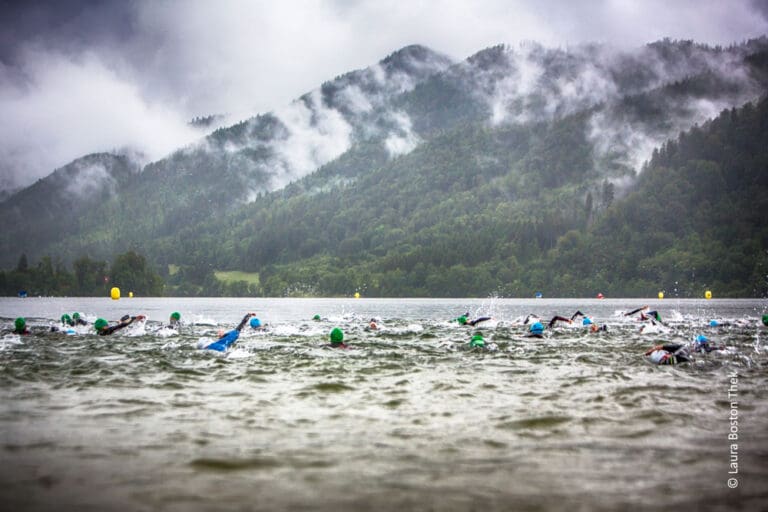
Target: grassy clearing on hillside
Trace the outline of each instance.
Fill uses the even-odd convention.
[[[259,274],[239,271],[214,271],[215,278],[220,281],[228,283],[231,283],[239,281],[244,281],[249,284],[258,285],[260,284]]]

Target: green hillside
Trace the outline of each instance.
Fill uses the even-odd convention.
[[[43,266],[60,268],[63,283],[67,265],[87,255],[102,274],[118,254],[144,254],[148,268],[136,266],[141,281],[159,291],[155,271],[166,284],[161,293],[169,295],[349,295],[359,291],[369,296],[531,296],[538,290],[549,296],[654,295],[661,289],[673,296],[699,296],[706,287],[721,296],[760,296],[766,293],[765,173],[766,109],[764,100],[754,104],[768,89],[768,42],[765,38],[726,48],[665,40],[625,54],[597,46],[555,51],[535,45],[521,49],[495,46],[453,65],[423,47],[409,47],[382,61],[384,76],[365,69],[339,77],[318,89],[322,102],[310,94],[296,101],[319,118],[341,116],[353,135],[347,149],[306,175],[282,174],[286,160],[285,141],[293,141],[289,122],[269,113],[212,133],[202,145],[182,150],[127,177],[109,194],[64,217],[55,208],[46,214],[56,228],[30,248],[20,249],[7,241],[6,268],[29,255],[31,274],[45,255],[56,255]],[[17,270],[1,276],[5,294],[24,284]],[[320,119],[307,127],[319,130],[321,141],[327,127]],[[67,289],[78,294],[95,285],[78,284]],[[286,186],[267,186],[291,176]],[[67,219],[67,233],[59,232],[63,217]],[[38,226],[19,219],[29,232]],[[290,146],[301,155],[308,148]]]
[[[656,151],[630,194],[608,210],[607,214],[586,233],[570,232],[560,240],[543,265],[547,271],[538,276],[555,294],[568,295],[605,291],[615,295],[653,295],[656,290],[666,290],[667,294],[702,297],[707,288],[720,296],[745,297],[768,297],[768,132],[768,100],[764,98],[760,103],[726,111],[703,127],[695,127]]]
[[[241,241],[237,267],[261,272],[261,294],[275,296],[297,287],[323,295],[342,295],[362,291],[371,296],[486,296],[491,292],[507,296],[529,296],[541,289],[549,296],[593,296],[599,292],[616,296],[653,296],[662,289],[670,296],[702,296],[705,289],[715,290],[718,296],[764,296],[768,291],[768,228],[765,223],[768,199],[768,100],[727,111],[711,122],[685,133],[656,152],[627,196],[614,202],[611,181],[590,176],[588,144],[577,137],[579,117],[535,129],[460,130],[444,136],[342,188],[322,194],[276,198],[249,213],[247,222],[237,223],[229,237]],[[485,163],[473,160],[478,153],[486,156]],[[554,170],[551,177],[536,166]]]

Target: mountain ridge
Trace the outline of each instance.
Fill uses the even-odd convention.
[[[210,289],[212,269],[255,270],[265,275],[260,293],[278,294],[297,283],[280,269],[304,261],[308,268],[344,265],[357,252],[396,269],[401,253],[428,260],[430,248],[447,255],[473,238],[457,236],[442,239],[438,230],[463,230],[462,223],[443,223],[450,209],[402,209],[411,188],[434,201],[455,204],[470,229],[483,231],[482,222],[513,233],[497,243],[486,233],[475,242],[498,253],[498,245],[507,247],[509,268],[520,268],[555,247],[557,240],[571,230],[586,230],[614,200],[631,191],[642,162],[652,157],[652,149],[723,110],[757,99],[766,86],[766,38],[726,48],[663,40],[633,51],[616,52],[596,44],[562,51],[532,44],[517,50],[498,44],[455,64],[422,46],[409,46],[379,62],[390,70],[414,69],[413,62],[429,61],[415,80],[380,81],[385,70],[368,68],[341,75],[296,100],[288,110],[295,118],[266,113],[208,135],[205,147],[181,150],[159,162],[148,165],[129,189],[78,220],[78,238],[47,246],[68,261],[83,252],[102,257],[141,246],[155,264],[193,269],[180,275]],[[332,214],[350,193],[383,205],[373,207],[390,239],[402,223],[414,232],[395,236],[412,249],[378,239],[366,224],[377,220],[359,206],[342,218]],[[456,202],[460,196],[472,202],[493,196],[495,210],[512,214],[514,221],[498,220],[489,211],[467,211]],[[320,128],[307,147],[295,144],[297,127]],[[315,158],[310,148],[321,146],[340,133],[351,143],[323,148],[325,157]],[[476,293],[495,279],[485,278],[456,287]],[[318,277],[312,286],[324,293],[345,293],[342,285],[325,286]],[[215,148],[217,157],[195,161],[194,156]],[[488,274],[507,274],[497,258]],[[566,216],[552,208],[558,203],[570,205]],[[288,232],[276,211],[295,224]],[[522,239],[535,241],[535,247],[516,247]],[[378,257],[369,252],[376,239],[380,245]],[[257,224],[265,227],[260,231],[237,228]],[[351,225],[340,232],[333,225],[342,221]],[[333,235],[326,241],[319,234],[323,228]],[[419,290],[435,289],[422,279]],[[363,285],[346,279],[346,289]],[[100,217],[116,220],[114,224],[101,224]],[[425,220],[396,216],[421,214]],[[301,224],[316,225],[312,230],[302,229]],[[671,65],[676,73],[664,79]],[[422,182],[409,181],[413,172]],[[310,169],[295,175],[290,169]]]

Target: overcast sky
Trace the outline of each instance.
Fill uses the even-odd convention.
[[[200,136],[185,124],[192,117],[216,113],[229,113],[241,117],[274,109],[342,73],[372,64],[405,45],[419,43],[459,60],[494,44],[535,40],[552,47],[597,42],[631,48],[666,37],[725,45],[768,33],[768,0],[454,0],[336,0],[228,1],[90,0],[0,1],[0,188],[26,185],[85,153],[135,147],[154,160]]]

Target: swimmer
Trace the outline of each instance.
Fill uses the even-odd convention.
[[[648,350],[645,354],[651,362],[660,365],[672,365],[684,362],[692,362],[693,358],[685,345],[672,343],[662,345],[658,345]]]
[[[72,319],[75,325],[88,325],[88,322],[81,318],[81,316],[79,312],[74,312],[72,316]]]
[[[96,330],[98,335],[110,335],[115,332],[126,327],[136,321],[140,321],[146,318],[144,315],[130,316],[125,314],[116,325],[109,326],[107,321],[102,318],[98,318],[94,323],[94,327]]]
[[[456,320],[459,324],[463,326],[463,325],[474,326],[482,322],[486,321],[491,320],[491,317],[480,317],[473,320],[469,320],[469,314],[468,312],[463,315],[457,318]]]
[[[734,325],[734,323],[712,319],[708,322],[709,327],[729,327]],[[737,320],[735,324],[743,325],[742,323]]]
[[[249,324],[253,331],[254,330],[265,330],[266,326],[262,324],[259,318],[253,317],[252,319],[251,317]]]
[[[210,344],[201,348],[222,352],[226,351],[228,347],[232,346],[238,340],[240,332],[251,317],[255,316],[255,313],[247,313],[235,329],[227,332],[221,331],[219,333],[218,339]]]
[[[348,345],[343,343],[344,335],[343,331],[339,328],[335,326],[330,333],[330,343],[327,347],[344,349],[348,348]]]
[[[595,323],[589,318],[585,317],[582,322],[582,325],[588,327],[589,332],[593,333],[602,332],[608,332],[608,329],[607,325],[599,325]]]
[[[172,329],[176,329],[180,328],[181,324],[181,316],[179,312],[172,312],[169,318],[169,324],[167,327]]]
[[[75,320],[67,314],[63,314],[60,318],[61,327],[55,325],[51,325],[50,332],[64,332],[68,334],[75,334],[75,331],[69,327],[74,327],[76,324]]]
[[[533,337],[541,339],[543,338],[544,329],[544,325],[540,322],[537,321],[529,326],[529,331],[526,337]]]
[[[582,320],[582,325],[589,328],[589,332],[606,332],[608,329],[606,325],[599,326],[589,317],[585,315],[580,311],[577,310],[571,318],[571,322],[572,321],[579,317],[583,317]]]
[[[369,323],[366,329],[367,330],[373,331],[378,330],[378,326],[376,323],[375,318],[371,318]]]
[[[713,351],[723,351],[727,348],[723,345],[716,346],[712,344],[710,340],[701,334],[696,336],[694,340],[693,347],[693,351],[697,353],[709,353]]]
[[[646,305],[640,308],[638,308],[630,312],[624,314],[624,316],[631,316],[637,313],[640,313],[639,321],[645,321],[650,320],[655,326],[655,322],[663,323],[660,314],[656,310],[650,311],[645,311],[650,307]]]
[[[663,324],[662,319],[658,311],[654,310],[652,311],[648,311],[647,313],[643,313],[641,312],[640,316],[640,320],[641,320],[645,321],[650,319],[653,323],[654,321]]]
[[[14,328],[13,333],[20,335],[28,335],[32,333],[27,327],[25,318],[21,317],[17,317],[14,322]]]
[[[472,348],[485,348],[485,342],[483,337],[481,334],[477,333],[478,334],[473,335],[470,342],[469,343],[469,347]]]
[[[62,326],[68,326],[72,327],[76,325],[73,319],[67,314],[63,314],[60,319]]]

